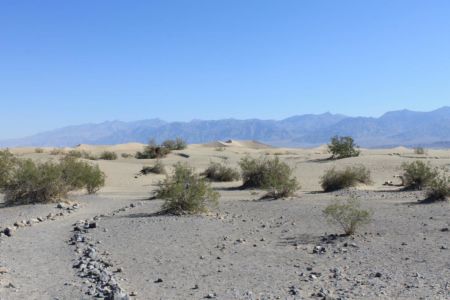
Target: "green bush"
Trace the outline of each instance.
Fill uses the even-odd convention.
[[[40,148],[36,148],[34,149],[35,153],[41,154],[39,153],[44,153],[44,149]]]
[[[95,193],[100,187],[104,185],[105,175],[99,170],[98,165],[94,167],[85,162],[79,161],[75,158],[66,156],[58,162],[49,161],[47,162],[35,162],[29,159],[16,159],[12,165],[8,180],[2,183],[0,187],[5,194],[5,202],[10,205],[34,203],[44,203],[56,201],[66,196],[68,192],[79,189],[86,188],[89,193]]]
[[[165,140],[162,144],[161,146],[171,150],[182,150],[186,148],[187,147],[187,143],[182,139],[181,138],[177,138],[174,140]]]
[[[410,163],[403,163],[402,166],[404,172],[403,177],[405,188],[409,189],[420,190],[427,186],[437,177],[439,173],[437,169],[432,167],[429,162],[425,163],[418,160]]]
[[[17,158],[8,150],[4,150],[0,151],[0,189],[9,183],[10,180],[14,171],[15,166],[17,162]]]
[[[162,208],[165,212],[173,214],[193,214],[207,211],[209,205],[217,205],[219,194],[213,190],[207,181],[196,174],[195,175],[194,169],[185,164],[177,163],[174,167],[174,174],[171,176],[167,176],[165,180],[159,183],[158,189],[156,192],[156,197],[165,200]]]
[[[450,196],[450,178],[448,177],[444,174],[441,175],[436,177],[432,180],[427,188],[427,195],[429,200],[438,201],[442,201],[448,199],[446,198]]]
[[[337,202],[326,207],[323,212],[327,219],[329,223],[337,225],[341,227],[346,235],[350,235],[354,234],[359,227],[370,223],[372,214],[368,211],[360,208],[360,202],[355,198],[351,198],[345,202]]]
[[[370,172],[365,166],[359,165],[361,166],[355,166],[347,167],[342,170],[338,170],[334,167],[326,171],[324,175],[321,178],[320,184],[325,192],[328,192],[350,187],[355,186],[358,184],[371,184],[371,179]]]
[[[140,172],[141,174],[146,175],[150,173],[159,174],[166,174],[166,172],[164,164],[159,160],[157,160],[155,164],[152,166],[144,166]]]
[[[135,157],[138,159],[153,159],[162,158],[164,157],[171,152],[171,149],[166,147],[162,145],[158,145],[154,140],[150,140],[148,145],[146,146],[145,147],[143,152],[137,152]]]
[[[268,158],[262,158],[256,159],[248,157],[243,157],[239,163],[241,170],[244,188],[261,188],[268,191],[266,197],[275,198],[274,199],[292,196],[296,190],[300,187],[296,178],[292,176],[293,172],[293,169],[276,157],[272,159]]]
[[[240,179],[240,175],[238,171],[235,169],[231,167],[229,167],[223,163],[214,162],[210,162],[209,166],[208,167],[202,174],[204,176],[208,179],[212,181],[226,182],[235,181]]]
[[[118,157],[116,153],[111,151],[105,151],[100,154],[99,159],[106,160],[116,160]]]
[[[360,152],[358,149],[359,148],[354,142],[353,138],[348,136],[346,137],[342,137],[336,136],[331,139],[330,145],[329,143],[328,147],[328,151],[332,154],[332,159],[339,159],[351,157],[359,156]]]

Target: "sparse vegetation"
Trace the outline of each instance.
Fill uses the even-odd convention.
[[[240,179],[240,175],[238,171],[234,168],[230,167],[223,163],[214,162],[210,162],[209,166],[208,167],[202,174],[204,176],[208,179],[212,181],[226,182],[235,181]]]
[[[441,174],[432,180],[427,188],[427,192],[428,200],[437,201],[443,201],[447,199],[447,197],[450,197],[450,178],[445,174]]]
[[[35,162],[30,159],[24,159],[10,158],[8,154],[8,174],[6,180],[2,180],[0,188],[5,194],[5,202],[10,205],[18,204],[37,203],[43,203],[55,201],[66,196],[69,191],[86,188],[89,193],[94,193],[103,185],[105,177],[98,167],[94,167],[85,162],[79,161],[72,157],[65,157],[61,161],[57,162],[50,161],[46,162]]]
[[[158,159],[154,165],[152,166],[144,166],[140,172],[141,174],[146,175],[150,173],[159,174],[166,174],[166,172],[164,164]]]
[[[133,155],[128,153],[122,153],[121,156],[123,158],[128,158],[133,157]]]
[[[150,140],[147,146],[145,146],[144,150],[141,152],[137,152],[135,157],[138,159],[148,159],[163,158],[172,151],[168,148],[162,145],[158,145],[154,140]]]
[[[35,147],[34,152],[39,154],[44,153],[44,149],[40,148],[36,148]]]
[[[266,197],[275,198],[275,199],[279,198],[292,196],[296,190],[300,187],[296,178],[292,176],[293,169],[283,162],[278,157],[272,158],[274,159],[264,158],[255,159],[247,156],[241,159],[239,163],[242,171],[243,187],[246,188],[261,188],[268,191]]]
[[[0,189],[5,186],[10,182],[13,172],[14,167],[17,162],[17,158],[8,150],[4,150],[0,151]]]
[[[174,140],[166,140],[162,143],[162,147],[164,147],[171,150],[182,150],[186,148],[187,146],[187,145],[186,141],[181,138],[177,138]]]
[[[418,155],[422,155],[426,154],[426,150],[422,147],[415,147],[414,149],[414,153]]]
[[[82,150],[70,150],[66,155],[66,156],[76,158],[81,158],[91,160],[97,160],[98,158],[90,153],[90,152]]]
[[[64,155],[65,153],[64,149],[59,148],[55,148],[51,150],[50,153],[52,155]]]
[[[195,173],[194,169],[185,164],[177,163],[179,164],[174,165],[174,174],[170,176],[167,176],[165,180],[159,183],[159,187],[156,193],[156,197],[165,200],[162,208],[165,212],[178,215],[183,214],[190,214],[201,213],[207,211],[209,205],[217,205],[219,194],[213,190],[208,182]]]
[[[116,160],[118,158],[116,153],[111,151],[105,151],[100,154],[99,159],[106,160]]]
[[[409,163],[406,162],[402,164],[403,171],[404,171],[403,175],[404,183],[406,189],[422,190],[423,188],[427,186],[437,177],[439,173],[437,169],[432,167],[429,162],[426,163],[422,161],[417,160]]]
[[[348,136],[344,137],[335,136],[331,140],[330,144],[328,146],[328,152],[332,154],[332,159],[339,159],[359,156],[360,152],[358,149],[359,148],[355,143],[353,139],[353,138]]]
[[[360,164],[359,166],[355,166],[347,167],[342,170],[338,170],[334,167],[326,171],[324,175],[321,178],[320,184],[325,192],[328,192],[350,187],[355,186],[358,184],[371,184],[371,179],[370,170]]]
[[[346,235],[351,235],[355,233],[358,228],[371,222],[371,215],[372,215],[369,211],[361,209],[359,201],[355,198],[351,198],[344,202],[337,202],[326,207],[323,212],[329,223],[337,225],[341,227]]]

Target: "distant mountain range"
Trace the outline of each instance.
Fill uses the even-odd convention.
[[[254,119],[240,120],[234,119],[212,120],[195,120],[188,122],[167,122],[158,119],[154,119],[132,122],[110,121],[97,124],[88,124],[66,127],[18,139],[0,141],[0,147],[39,146],[74,146],[78,144],[114,144],[132,142],[141,142],[145,143],[151,138],[161,141],[169,138],[182,137],[190,143],[203,143],[218,140],[236,139],[247,140],[256,140],[277,146],[291,146],[312,147],[329,142],[330,138],[335,135],[352,136],[360,146],[369,147],[419,146],[441,148],[450,148],[450,107],[443,107],[430,112],[418,112],[407,110],[389,112],[378,118],[364,117],[350,117],[342,115],[326,113],[317,115],[310,114],[295,116],[282,120],[264,120]]]

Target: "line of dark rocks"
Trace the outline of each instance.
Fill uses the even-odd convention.
[[[109,214],[98,215],[88,220],[80,220],[73,225],[73,234],[68,244],[75,246],[75,253],[78,254],[72,267],[77,270],[77,275],[83,279],[84,286],[83,290],[85,294],[99,299],[112,300],[129,300],[131,296],[135,296],[135,293],[127,293],[119,284],[115,277],[115,273],[119,273],[123,270],[119,267],[114,271],[112,270],[113,264],[105,257],[108,253],[100,253],[95,246],[96,243],[88,236],[89,231],[97,228],[97,223],[101,218],[106,217],[113,216],[128,209],[136,207],[135,203],[115,210]]]
[[[57,204],[56,208],[61,210],[63,210],[57,213],[50,213],[46,216],[37,217],[26,220],[16,221],[13,225],[0,229],[0,238],[5,237],[12,237],[17,229],[26,227],[30,227],[35,224],[44,222],[49,221],[53,221],[60,217],[70,214],[79,209],[80,207],[78,203],[71,204],[61,203],[63,202]]]

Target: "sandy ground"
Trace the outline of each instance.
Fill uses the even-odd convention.
[[[61,216],[16,229],[12,237],[0,236],[0,299],[92,299],[86,293],[87,281],[72,267],[78,255],[69,243],[75,222],[103,215],[86,235],[93,247],[112,264],[111,270],[121,269],[114,276],[131,299],[201,299],[207,297],[219,299],[450,299],[450,232],[450,203],[418,204],[425,196],[420,192],[401,192],[398,187],[387,187],[382,184],[401,172],[400,163],[416,159],[427,160],[439,167],[450,167],[450,150],[431,150],[425,155],[415,155],[411,149],[401,148],[377,150],[363,150],[360,157],[334,161],[323,160],[328,157],[325,147],[313,149],[280,149],[253,142],[233,141],[191,146],[171,154],[162,161],[167,167],[178,161],[185,161],[201,171],[212,161],[226,161],[234,167],[242,156],[277,156],[296,168],[295,173],[302,187],[294,198],[271,201],[258,200],[264,192],[235,189],[241,182],[212,184],[221,195],[219,206],[209,215],[176,217],[157,215],[163,201],[149,199],[156,183],[164,177],[160,175],[136,176],[143,165],[152,165],[154,161],[120,157],[122,153],[132,153],[143,148],[141,144],[106,146],[79,145],[79,149],[98,154],[106,149],[119,153],[117,161],[95,161],[107,175],[106,186],[95,196],[86,196],[78,192],[70,196],[70,200],[79,203],[79,208],[70,212],[56,208],[55,204],[8,207],[0,208],[0,227],[4,228],[16,222],[63,212]],[[336,199],[345,199],[356,194],[364,207],[373,211],[373,222],[351,238],[339,237],[340,229],[327,223],[322,214],[323,208]],[[340,167],[362,163],[371,170],[374,185],[332,193],[320,193],[319,179],[325,170],[333,166]],[[43,160],[58,158],[49,154],[50,148],[39,154],[30,148],[11,149],[20,156]],[[325,252],[313,253],[316,246],[324,247]]]

